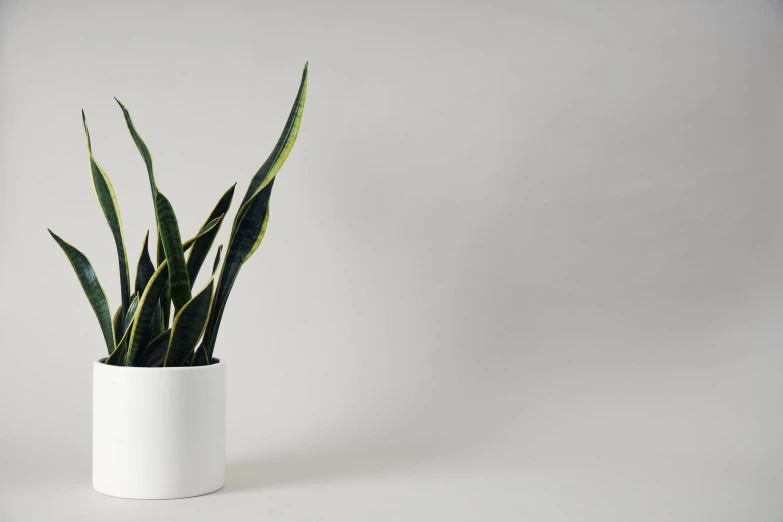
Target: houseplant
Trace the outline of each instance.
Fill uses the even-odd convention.
[[[240,269],[262,243],[269,217],[269,201],[277,173],[291,151],[297,137],[306,98],[308,68],[305,64],[298,92],[280,138],[265,162],[251,179],[232,224],[224,261],[221,266],[222,245],[218,247],[207,283],[199,289],[192,286],[207,257],[232,202],[235,184],[220,197],[196,234],[183,243],[173,206],[158,187],[149,150],[138,132],[126,107],[117,100],[132,138],[146,165],[155,211],[157,242],[155,265],[149,253],[149,234],[145,236],[135,273],[133,287],[118,204],[110,180],[95,159],[86,119],[82,113],[92,180],[97,198],[113,236],[119,264],[121,303],[113,314],[90,261],[77,249],[49,230],[68,258],[98,320],[109,355],[94,363],[93,404],[93,485],[97,491],[114,496],[133,498],[178,498],[208,493],[221,488],[224,481],[225,385],[225,363],[213,357],[218,331],[226,303]]]

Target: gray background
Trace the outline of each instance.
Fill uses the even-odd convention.
[[[783,214],[783,66],[783,8],[773,0],[646,2],[309,2],[136,3],[0,2],[0,521],[65,520],[422,520],[769,522],[783,520],[783,346]],[[79,109],[87,111],[96,156],[115,184],[134,266],[145,230],[155,225],[146,174],[112,97],[125,101],[154,155],[159,185],[174,203],[185,236],[193,235],[221,193],[236,181],[240,195],[278,138],[306,59],[312,69],[301,135],[276,184],[268,237],[241,274],[228,305],[216,353],[228,362],[228,483],[220,493],[186,501],[144,502],[105,498],[90,489],[91,363],[104,354],[99,328],[65,258],[45,231],[48,226],[90,255],[115,306],[119,298],[113,241],[92,192]]]

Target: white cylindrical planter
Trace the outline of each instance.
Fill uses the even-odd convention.
[[[96,491],[110,496],[138,499],[168,499],[189,497],[211,493],[223,487],[225,474],[225,363],[217,360],[214,365],[195,367],[152,368],[108,366],[99,361],[94,362],[93,403],[93,486]]]

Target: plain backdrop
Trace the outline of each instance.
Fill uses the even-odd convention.
[[[783,520],[783,6],[778,0],[391,2],[51,2],[2,0],[0,12],[0,520],[252,520],[634,522],[770,522]],[[281,133],[306,60],[312,73],[299,140],[276,182],[267,239],[242,271],[228,303],[215,354],[228,363],[227,485],[215,495],[182,501],[146,502],[105,498],[90,489],[91,362],[105,354],[100,329],[65,257],[45,230],[49,227],[89,255],[114,307],[120,300],[113,240],[93,194],[79,110],[87,112],[96,157],[115,185],[133,267],[145,232],[155,226],[146,172],[112,96],[127,104],[154,157],[159,186],[175,206],[183,236],[192,237],[221,194],[236,181],[239,198]]]

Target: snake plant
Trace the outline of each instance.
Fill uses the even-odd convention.
[[[156,367],[209,365],[212,361],[219,328],[229,295],[241,268],[258,248],[265,234],[269,218],[269,201],[277,173],[287,158],[297,138],[306,98],[308,68],[305,64],[297,94],[281,136],[269,156],[252,178],[233,221],[224,260],[221,267],[222,245],[217,248],[210,277],[203,287],[194,289],[193,284],[210,250],[232,202],[236,183],[224,193],[193,237],[183,242],[174,208],[168,198],[159,190],[149,149],[136,129],[127,108],[116,98],[131,136],[145,163],[151,190],[157,231],[156,262],[152,261],[149,250],[149,232],[145,235],[135,273],[135,281],[131,284],[131,274],[119,207],[111,181],[94,157],[86,117],[82,114],[93,186],[99,203],[113,236],[118,259],[121,302],[113,315],[106,295],[89,260],[82,252],[49,230],[69,260],[98,320],[108,353],[105,363],[110,365]]]

